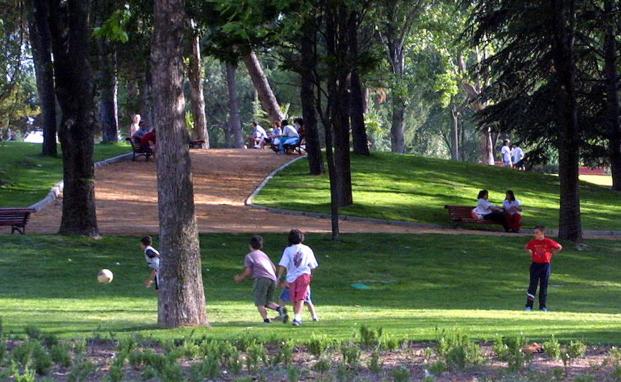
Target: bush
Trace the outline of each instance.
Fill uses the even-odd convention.
[[[359,330],[360,338],[360,344],[365,347],[369,348],[370,347],[375,347],[379,346],[383,333],[383,329],[381,328],[375,329],[377,330],[369,329],[366,325],[362,325]]]
[[[292,366],[287,369],[287,381],[290,382],[298,382],[300,379],[301,373],[299,368]]]
[[[356,368],[359,364],[361,353],[360,348],[354,343],[350,341],[346,341],[341,343],[340,349],[343,357],[343,361],[348,367],[352,368]]]
[[[411,374],[408,368],[401,367],[400,368],[394,369],[391,374],[394,382],[408,382],[410,379]]]
[[[87,381],[90,374],[92,374],[95,370],[95,365],[89,361],[83,358],[77,360],[68,377],[68,382],[80,382]]]
[[[71,366],[71,360],[70,349],[67,344],[58,343],[60,344],[53,345],[50,350],[50,355],[53,362],[58,365],[66,368]]]
[[[262,361],[266,366],[269,364],[267,358],[267,353],[262,343],[253,342],[253,343],[247,345],[246,358],[246,364],[248,371],[256,371],[259,366],[259,362]]]
[[[48,374],[49,370],[52,365],[52,361],[50,356],[44,347],[38,342],[33,343],[32,351],[33,365],[37,373],[41,375]]]
[[[467,336],[457,331],[450,332],[442,331],[437,335],[437,353],[440,358],[445,364],[448,369],[453,370],[462,370],[469,366],[483,363],[484,359],[479,345],[469,340]]]
[[[24,331],[28,337],[28,338],[33,339],[40,339],[41,337],[41,330],[38,328],[32,325],[27,325],[29,326],[24,327]]]
[[[531,355],[523,351],[528,341],[522,336],[517,336],[515,337],[504,337],[497,339],[494,345],[494,351],[500,360],[508,363],[508,368],[512,371],[517,371],[523,368],[531,359]]]
[[[313,370],[321,374],[323,374],[329,371],[331,366],[330,361],[330,360],[324,357],[321,357],[313,366]]]
[[[380,356],[379,351],[375,350],[371,355],[369,359],[368,366],[369,370],[374,373],[378,374],[382,371],[383,367],[383,363]]]
[[[326,336],[316,336],[314,333],[311,338],[307,344],[308,352],[316,358],[320,358],[324,352],[328,349],[330,342]]]
[[[280,363],[287,366],[291,363],[293,359],[293,355],[294,347],[293,342],[289,340],[281,342],[279,347],[278,352],[272,361],[272,365],[276,366]]]
[[[551,358],[556,360],[560,359],[561,355],[561,346],[554,336],[552,336],[550,340],[544,342],[543,344],[543,348],[546,354]]]

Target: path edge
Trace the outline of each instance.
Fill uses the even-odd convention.
[[[52,186],[52,187],[48,193],[44,198],[28,207],[31,208],[38,212],[48,206],[52,203],[59,198],[63,191],[64,185],[62,180]],[[132,157],[132,153],[127,153],[125,154],[121,154],[95,163],[94,166],[95,169],[100,168],[105,166],[123,161],[128,160]]]

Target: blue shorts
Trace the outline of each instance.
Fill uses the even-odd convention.
[[[291,302],[291,300],[289,288],[283,288],[283,289],[279,297],[279,299],[283,302],[287,303]],[[306,296],[304,300],[305,303],[312,303],[311,298],[311,294],[310,287],[307,292]]]

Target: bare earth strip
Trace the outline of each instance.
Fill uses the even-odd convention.
[[[330,232],[330,220],[324,218],[283,214],[245,206],[244,201],[271,171],[292,159],[292,156],[278,156],[269,150],[191,150],[194,181],[194,187],[197,221],[201,232],[249,233],[254,232],[283,232],[296,227],[308,232]],[[126,161],[96,169],[96,199],[98,224],[102,234],[125,234],[134,235],[159,233],[155,163],[141,160],[136,162]],[[348,233],[370,232],[417,233],[435,233],[456,234],[473,233],[487,235],[504,235],[500,232],[493,232],[405,226],[359,221],[340,221],[341,232]],[[27,231],[39,233],[56,233],[60,224],[62,198],[33,216]]]

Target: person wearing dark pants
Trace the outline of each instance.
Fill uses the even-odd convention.
[[[502,208],[495,205],[488,200],[489,196],[488,190],[484,189],[479,192],[477,198],[477,206],[472,212],[477,219],[481,219],[493,221],[503,225],[503,226],[508,233],[509,227],[506,220],[504,212]]]
[[[534,239],[528,242],[525,247],[526,252],[531,255],[532,262],[530,268],[530,281],[527,293],[526,311],[532,311],[537,290],[539,286],[539,309],[542,311],[547,311],[547,289],[549,280],[551,273],[551,258],[562,250],[562,245],[551,239],[545,237],[545,228],[540,225],[535,227],[534,234]]]

